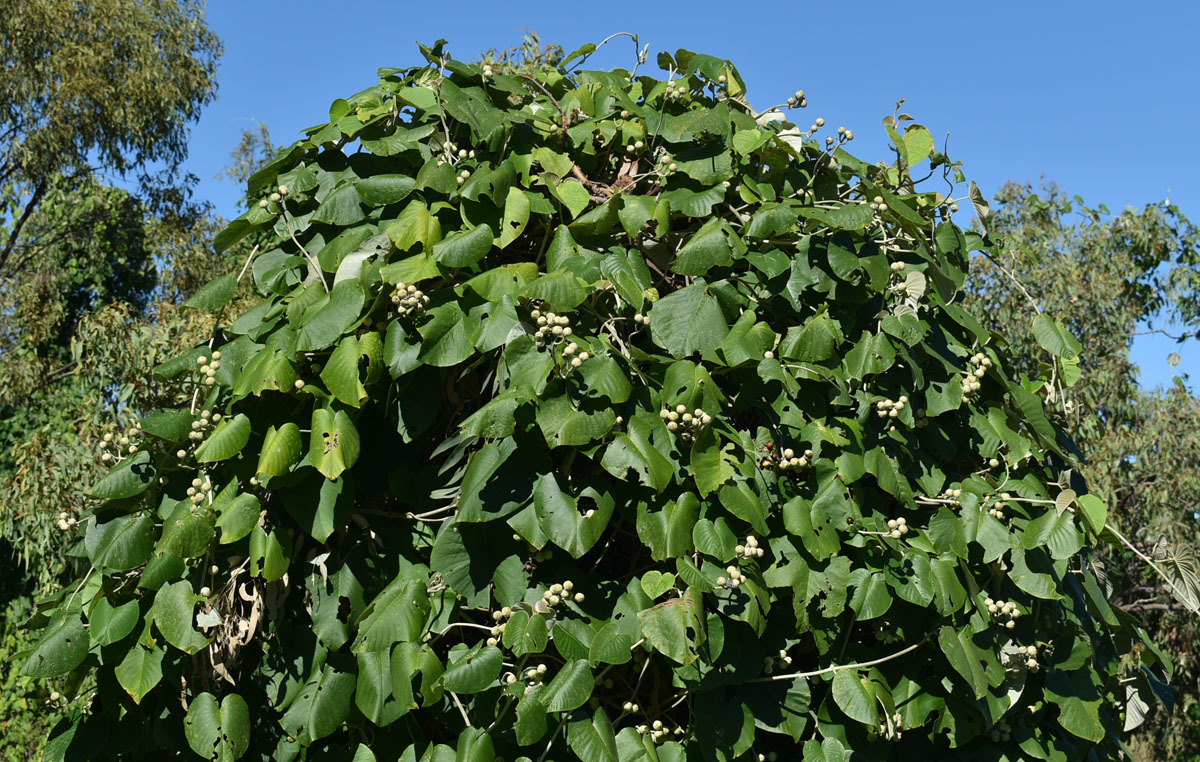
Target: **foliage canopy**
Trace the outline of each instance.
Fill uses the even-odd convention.
[[[1110,605],[1092,567],[1094,544],[1117,537],[1104,507],[1071,472],[1072,448],[1042,407],[1050,375],[1018,374],[1000,342],[959,305],[972,251],[993,252],[993,241],[947,220],[952,201],[913,176],[964,181],[925,128],[899,114],[888,123],[895,160],[871,165],[846,151],[852,132],[796,128],[776,110],[756,114],[732,63],[682,50],[657,57],[665,76],[578,69],[595,45],[531,74],[450,60],[438,43],[422,67],[380,70],[378,85],[331,105],[328,120],[248,179],[255,206],[216,237],[221,249],[254,235],[266,240],[243,268],[262,298],[234,320],[228,306],[242,274],[233,271],[198,291],[187,304],[215,315],[214,338],[155,369],[185,403],[149,414],[106,452],[119,463],[89,490],[95,502],[75,549],[92,567],[76,584],[39,604],[40,640],[23,664],[26,675],[96,680],[48,745],[51,758],[154,758],[185,747],[208,759],[356,759],[662,759],[809,758],[957,755],[991,759],[1116,757],[1124,731],[1160,696],[1168,666],[1132,617]],[[1034,326],[1056,369],[1080,347],[1052,316]]]

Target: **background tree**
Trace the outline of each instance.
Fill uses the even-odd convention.
[[[1200,255],[1195,227],[1174,207],[1164,203],[1111,215],[1105,207],[1090,208],[1079,198],[1070,199],[1052,184],[1036,194],[1029,186],[1008,185],[998,195],[988,228],[1005,241],[1004,254],[996,259],[979,258],[972,270],[966,306],[1011,347],[1017,367],[1034,376],[1046,360],[1029,314],[1032,307],[1061,320],[1084,347],[1075,361],[1061,362],[1058,372],[1063,381],[1051,408],[1078,445],[1086,461],[1081,469],[1091,489],[1102,497],[1147,554],[1164,537],[1175,547],[1186,548],[1200,543],[1200,403],[1182,382],[1163,390],[1142,391],[1131,355],[1134,337],[1154,322],[1177,324],[1181,340],[1194,338],[1200,326],[1197,304],[1200,293]],[[1140,615],[1177,665],[1173,684],[1180,703],[1175,715],[1158,712],[1138,739],[1136,759],[1197,759],[1200,755],[1199,665],[1195,656],[1200,637],[1197,619],[1146,566],[1121,553],[1104,556],[1115,604]]]
[[[5,570],[0,588],[0,757],[7,762],[35,759],[60,708],[50,697],[57,686],[18,677],[12,658],[30,646],[22,631],[35,589],[54,590],[68,568],[64,526],[76,519],[82,487],[103,467],[97,457],[101,434],[118,432],[131,421],[130,411],[160,398],[146,371],[195,319],[170,307],[213,277],[220,261],[210,244],[218,224],[208,206],[191,200],[190,180],[175,171],[185,154],[188,125],[215,93],[215,63],[221,47],[204,22],[202,3],[111,0],[83,3],[61,0],[0,1],[0,92],[5,93],[0,106],[0,490],[0,564]],[[113,185],[121,177],[130,188]]]

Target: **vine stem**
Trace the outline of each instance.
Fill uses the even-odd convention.
[[[283,209],[281,215],[287,227],[290,238],[300,250],[303,254],[311,269],[311,274],[315,275],[320,282],[325,292],[329,293],[330,289],[325,280],[323,271],[318,263],[296,237],[288,215],[286,209]]]
[[[473,725],[464,707],[455,692],[449,692],[464,721],[469,728]]]
[[[802,672],[758,678],[747,682],[751,683],[762,683],[811,677],[848,669],[858,669],[878,665],[907,654],[919,648],[926,640],[925,639],[887,656],[874,660],[858,663],[842,665],[835,665],[814,671]]]
[[[253,248],[248,257],[235,282],[240,282],[240,281],[247,271],[253,259],[256,255],[259,249],[259,244],[256,244]]]

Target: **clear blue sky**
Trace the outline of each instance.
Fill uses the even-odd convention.
[[[989,195],[1007,180],[1037,183],[1043,178],[1110,210],[1170,200],[1200,221],[1200,147],[1194,126],[1200,116],[1200,66],[1196,62],[1200,4],[1183,0],[1069,2],[1062,0],[994,3],[874,2],[804,3],[793,0],[746,2],[523,2],[403,2],[396,0],[347,0],[335,4],[305,0],[209,0],[209,22],[226,46],[219,73],[219,96],[193,128],[188,168],[202,179],[198,193],[232,217],[241,191],[230,181],[213,179],[244,130],[266,122],[278,144],[292,143],[300,129],[325,120],[329,102],[374,84],[377,67],[421,64],[415,43],[447,38],[452,55],[468,60],[486,48],[517,45],[525,28],[569,50],[619,31],[637,32],[653,53],[682,47],[734,60],[748,84],[752,104],[763,109],[804,88],[810,104],[798,119],[822,118],[855,131],[854,153],[871,161],[886,157],[887,138],[878,121],[904,96],[904,109],[940,136],[949,132],[950,152]],[[1134,350],[1146,387],[1169,383],[1175,372],[1200,377],[1200,349],[1151,335],[1139,339]],[[632,43],[620,38],[590,60],[596,67],[633,66]],[[1172,370],[1166,359],[1170,351],[1181,351],[1182,363]]]

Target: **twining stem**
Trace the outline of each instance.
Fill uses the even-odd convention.
[[[834,665],[813,671],[792,673],[759,678],[747,682],[758,683],[806,678],[848,669],[859,669],[877,665],[892,660],[916,650],[924,643],[925,639],[887,656],[874,660],[858,663],[842,665]]]

